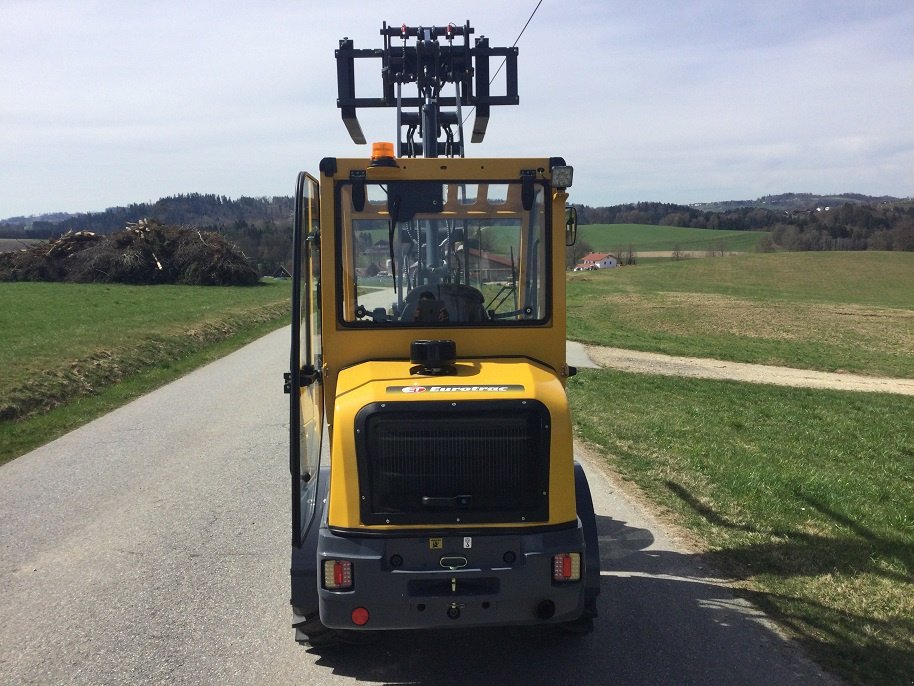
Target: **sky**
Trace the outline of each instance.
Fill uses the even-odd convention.
[[[690,203],[751,199],[786,192],[914,196],[914,3],[909,0],[644,0],[541,0],[450,2],[372,0],[220,2],[196,0],[129,2],[122,0],[3,0],[0,4],[0,218],[55,212],[87,212],[184,193],[212,193],[231,197],[292,195],[298,170],[315,173],[322,157],[367,157],[369,148],[351,143],[336,106],[335,50],[341,37],[353,38],[356,48],[381,48],[381,22],[396,25],[470,24],[494,46],[511,46],[534,13],[518,44],[520,106],[493,108],[484,143],[467,146],[467,157],[560,156],[576,168],[571,201],[596,206],[643,201]],[[396,140],[395,110],[372,110],[360,117],[368,140]],[[380,93],[379,62],[357,72],[357,95]]]

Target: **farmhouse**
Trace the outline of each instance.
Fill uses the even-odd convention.
[[[468,253],[471,259],[470,279],[482,282],[510,281],[514,270],[511,259],[507,256],[474,248],[467,248]]]
[[[614,255],[607,253],[590,253],[582,258],[574,267],[574,271],[592,270],[597,269],[610,268],[618,266],[618,260]]]

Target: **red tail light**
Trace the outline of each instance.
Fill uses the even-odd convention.
[[[580,553],[566,553],[553,556],[553,580],[557,582],[564,582],[579,581],[581,577],[581,558]]]
[[[347,560],[323,560],[323,587],[328,590],[340,591],[341,590],[350,590],[353,586],[353,575],[352,562]]]

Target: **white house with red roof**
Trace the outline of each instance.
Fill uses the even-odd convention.
[[[617,258],[613,255],[609,253],[589,253],[582,258],[574,268],[574,271],[590,270],[617,267],[619,263]]]

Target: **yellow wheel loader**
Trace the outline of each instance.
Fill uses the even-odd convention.
[[[301,172],[296,189],[291,366],[285,380],[290,403],[292,510],[291,601],[297,640],[319,647],[341,641],[358,642],[380,630],[518,625],[553,625],[586,634],[595,618],[600,573],[595,520],[587,479],[573,457],[571,424],[564,383],[574,371],[565,360],[565,245],[574,239],[576,220],[566,208],[573,170],[560,158],[476,159],[464,157],[463,108],[474,108],[473,141],[483,138],[491,105],[517,104],[516,48],[491,48],[483,37],[470,46],[470,23],[463,26],[382,28],[383,50],[357,50],[344,38],[337,53],[340,110],[353,140],[365,142],[356,114],[359,107],[396,107],[397,143],[375,144],[368,158],[323,158],[316,177]],[[381,98],[360,98],[355,95],[354,64],[356,59],[381,59],[384,90]],[[489,93],[489,61],[503,57],[507,68],[506,93]],[[443,94],[453,84],[454,97]]]

